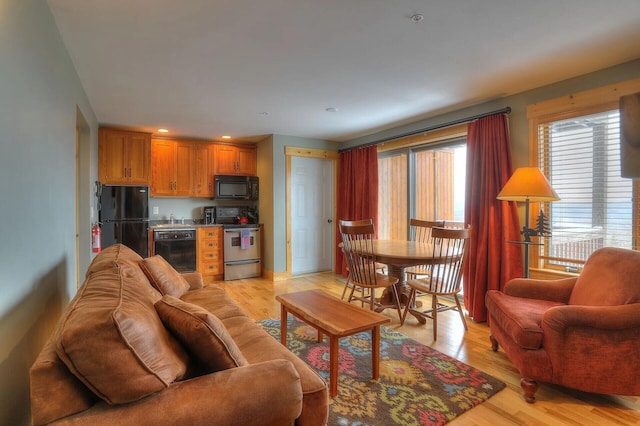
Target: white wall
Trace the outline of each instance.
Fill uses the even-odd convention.
[[[0,378],[0,424],[29,424],[29,401],[28,370],[49,335],[63,308],[75,293],[76,285],[75,129],[79,110],[87,125],[82,152],[84,164],[81,173],[86,179],[95,180],[97,164],[97,122],[58,32],[45,0],[0,0],[0,236]],[[90,208],[93,204],[90,187],[85,181],[81,188],[81,226],[83,247],[88,248]],[[83,252],[81,269],[85,270],[91,256]]]

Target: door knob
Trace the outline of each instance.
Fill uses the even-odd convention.
[[[328,223],[332,223],[334,221],[332,219],[328,219]]]

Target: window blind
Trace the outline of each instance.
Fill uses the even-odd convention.
[[[544,246],[542,258],[547,267],[563,268],[571,272],[580,267],[593,251],[604,246],[634,248],[633,211],[633,184],[631,180],[621,177],[619,113],[617,109],[598,113],[543,123],[538,125],[538,164],[561,199],[546,206],[552,234]]]

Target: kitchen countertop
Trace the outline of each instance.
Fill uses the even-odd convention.
[[[153,224],[149,227],[153,230],[176,230],[191,229],[213,227],[236,228],[243,228],[258,227],[262,225],[258,224],[202,224],[184,223],[186,224],[178,223],[171,224],[165,223],[159,224]]]

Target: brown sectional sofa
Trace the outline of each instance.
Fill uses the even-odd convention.
[[[94,259],[87,272],[85,282],[64,312],[56,330],[44,347],[30,370],[32,424],[140,425],[144,424],[165,425],[325,425],[328,417],[328,395],[326,382],[302,361],[255,324],[218,285],[203,286],[201,277],[198,273],[179,275],[160,257],[143,259],[123,245],[115,245],[106,249]]]

